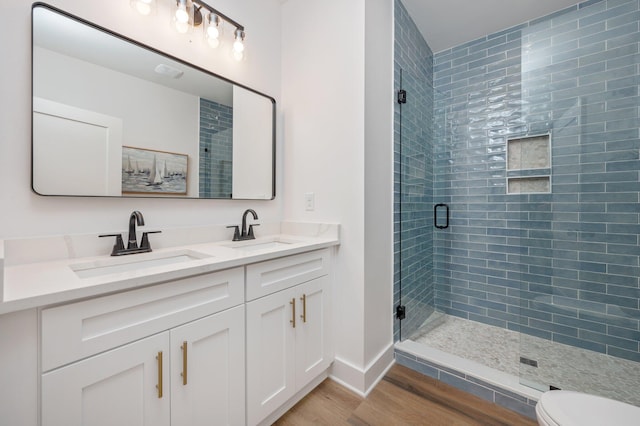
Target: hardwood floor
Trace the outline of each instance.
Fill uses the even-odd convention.
[[[429,377],[423,376],[403,366],[395,365],[369,395],[367,398],[361,398],[329,379],[325,381],[290,410],[274,424],[282,426],[321,425],[350,425],[354,426],[379,425],[406,425],[463,426],[480,425],[503,426],[537,426],[535,421]]]

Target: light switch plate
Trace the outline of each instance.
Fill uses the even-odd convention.
[[[305,205],[305,209],[308,211],[313,211],[315,208],[315,197],[314,193],[310,192],[304,194]]]

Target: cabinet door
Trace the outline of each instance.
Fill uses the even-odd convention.
[[[295,330],[293,320],[297,327],[300,323],[295,315],[295,289],[289,289],[246,303],[247,314],[247,418],[248,424],[253,425],[258,423],[284,403],[295,394],[295,352],[294,348]]]
[[[42,426],[111,426],[115,425],[140,426],[170,425],[169,376],[169,333],[165,332],[75,363],[42,375]],[[163,392],[160,396],[158,385]]]
[[[299,324],[296,328],[296,386],[298,390],[302,388],[328,368],[333,358],[333,354],[330,335],[330,282],[328,277],[324,276],[313,280],[300,286],[296,287],[296,296],[299,309]]]
[[[241,425],[245,423],[245,377],[244,348],[245,326],[243,305],[204,318],[171,330],[171,422],[172,426],[225,425]]]

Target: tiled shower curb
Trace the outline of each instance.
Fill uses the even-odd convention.
[[[533,419],[535,419],[535,406],[542,392],[519,385],[517,377],[478,364],[431,348],[420,348],[420,344],[410,341],[396,343],[395,354],[395,359],[397,363],[425,375],[441,381],[467,392]]]

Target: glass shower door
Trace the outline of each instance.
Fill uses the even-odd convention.
[[[396,321],[398,335],[400,340],[411,338],[434,311],[433,254],[433,139],[432,135],[433,123],[433,90],[428,81],[421,81],[419,77],[407,70],[399,69],[400,83],[398,91],[398,103],[395,110],[395,129],[397,136],[395,146],[395,203],[396,279],[395,293],[396,306],[403,308],[405,317],[402,321]]]

